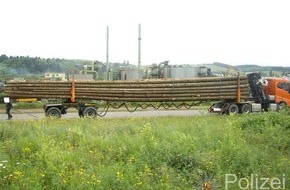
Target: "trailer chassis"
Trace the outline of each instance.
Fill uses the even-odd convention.
[[[60,116],[67,113],[67,109],[73,107],[77,109],[78,111],[78,115],[82,118],[86,117],[87,118],[95,118],[97,115],[97,110],[98,108],[96,104],[92,103],[47,103],[49,104],[45,104],[44,107],[45,115],[49,117],[60,118],[62,117]]]
[[[237,114],[239,113],[244,114],[248,114],[252,112],[252,107],[250,102],[238,102],[240,103],[233,102],[221,101],[216,103],[215,103],[207,110],[211,113],[226,114]]]

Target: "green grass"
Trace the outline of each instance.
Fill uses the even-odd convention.
[[[250,178],[251,174],[257,174],[263,177],[271,178],[286,175],[286,187],[290,188],[290,119],[288,113],[268,113],[245,116],[215,116],[181,117],[102,119],[91,120],[87,119],[57,120],[46,119],[35,121],[9,121],[0,123],[0,189],[123,189],[201,189],[202,183],[207,182],[211,183],[219,189],[225,189],[225,174],[235,174],[239,177]],[[238,189],[236,184],[232,184],[229,189]]]

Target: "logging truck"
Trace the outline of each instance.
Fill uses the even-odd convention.
[[[257,73],[252,73],[247,75],[248,79],[249,87],[249,97],[243,100],[239,97],[239,89],[237,93],[237,97],[236,101],[228,101],[226,100],[215,103],[209,108],[209,112],[224,113],[234,114],[239,113],[247,114],[253,112],[270,111],[268,110],[277,111],[286,107],[290,105],[290,88],[289,79],[275,78],[263,78]]]
[[[198,105],[204,101],[209,101],[216,102],[207,110],[211,113],[228,114],[247,114],[253,112],[258,112],[272,110],[277,110],[290,105],[290,89],[289,80],[272,78],[264,79],[257,73],[251,73],[247,75],[232,77],[210,77],[179,79],[155,79],[122,81],[92,81],[88,82],[80,81],[43,81],[7,82],[4,91],[6,95],[11,99],[30,98],[45,99],[44,109],[46,116],[61,117],[62,114],[66,114],[68,108],[72,107],[77,108],[80,117],[94,118],[97,116],[104,116],[110,106],[117,109],[124,105],[131,112],[139,108],[145,109],[149,107],[157,109],[162,107],[166,109],[171,107],[180,108],[184,107],[189,109],[192,105]],[[133,103],[137,107],[132,110],[129,109],[127,103]],[[103,111],[98,111],[101,104],[104,106]]]

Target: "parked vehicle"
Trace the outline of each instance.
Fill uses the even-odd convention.
[[[171,107],[180,108],[183,106],[189,108],[193,105],[197,105],[201,102],[206,101],[212,101],[216,102],[208,109],[210,113],[231,114],[235,114],[239,113],[246,114],[253,112],[258,112],[272,110],[278,110],[287,105],[290,106],[289,82],[287,79],[263,78],[257,73],[251,73],[246,76],[224,77],[208,77],[181,79],[157,79],[113,81],[105,80],[85,82],[83,81],[52,81],[48,82],[38,81],[12,82],[7,82],[5,89],[5,94],[12,99],[32,98],[45,99],[45,103],[44,110],[47,116],[59,117],[63,114],[67,114],[67,109],[71,107],[77,108],[80,117],[87,117],[92,118],[102,115],[97,112],[101,101],[102,104],[106,103],[105,110],[105,114],[110,106],[117,109],[124,105],[129,110],[126,103],[132,103],[136,105],[135,111],[139,106],[143,109],[150,107],[157,109],[161,107],[167,108]],[[188,102],[194,102],[189,104]],[[159,106],[154,105],[159,104]]]
[[[225,113],[232,114],[241,113],[245,114],[253,112],[257,112],[266,111],[272,110],[277,111],[281,109],[286,106],[290,106],[290,85],[288,79],[276,78],[263,78],[257,73],[252,73],[247,75],[249,84],[249,93],[250,91],[249,97],[243,100],[237,97],[236,101],[228,101],[226,100],[218,102],[212,105],[209,109],[210,112],[217,113]]]

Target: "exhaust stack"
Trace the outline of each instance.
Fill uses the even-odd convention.
[[[141,77],[141,24],[139,24],[138,33],[138,79],[141,79],[142,75]]]
[[[107,35],[106,42],[106,60],[107,74],[107,79],[110,80],[110,76],[109,71],[110,73],[109,57],[109,26],[107,26],[107,33],[106,37]]]

